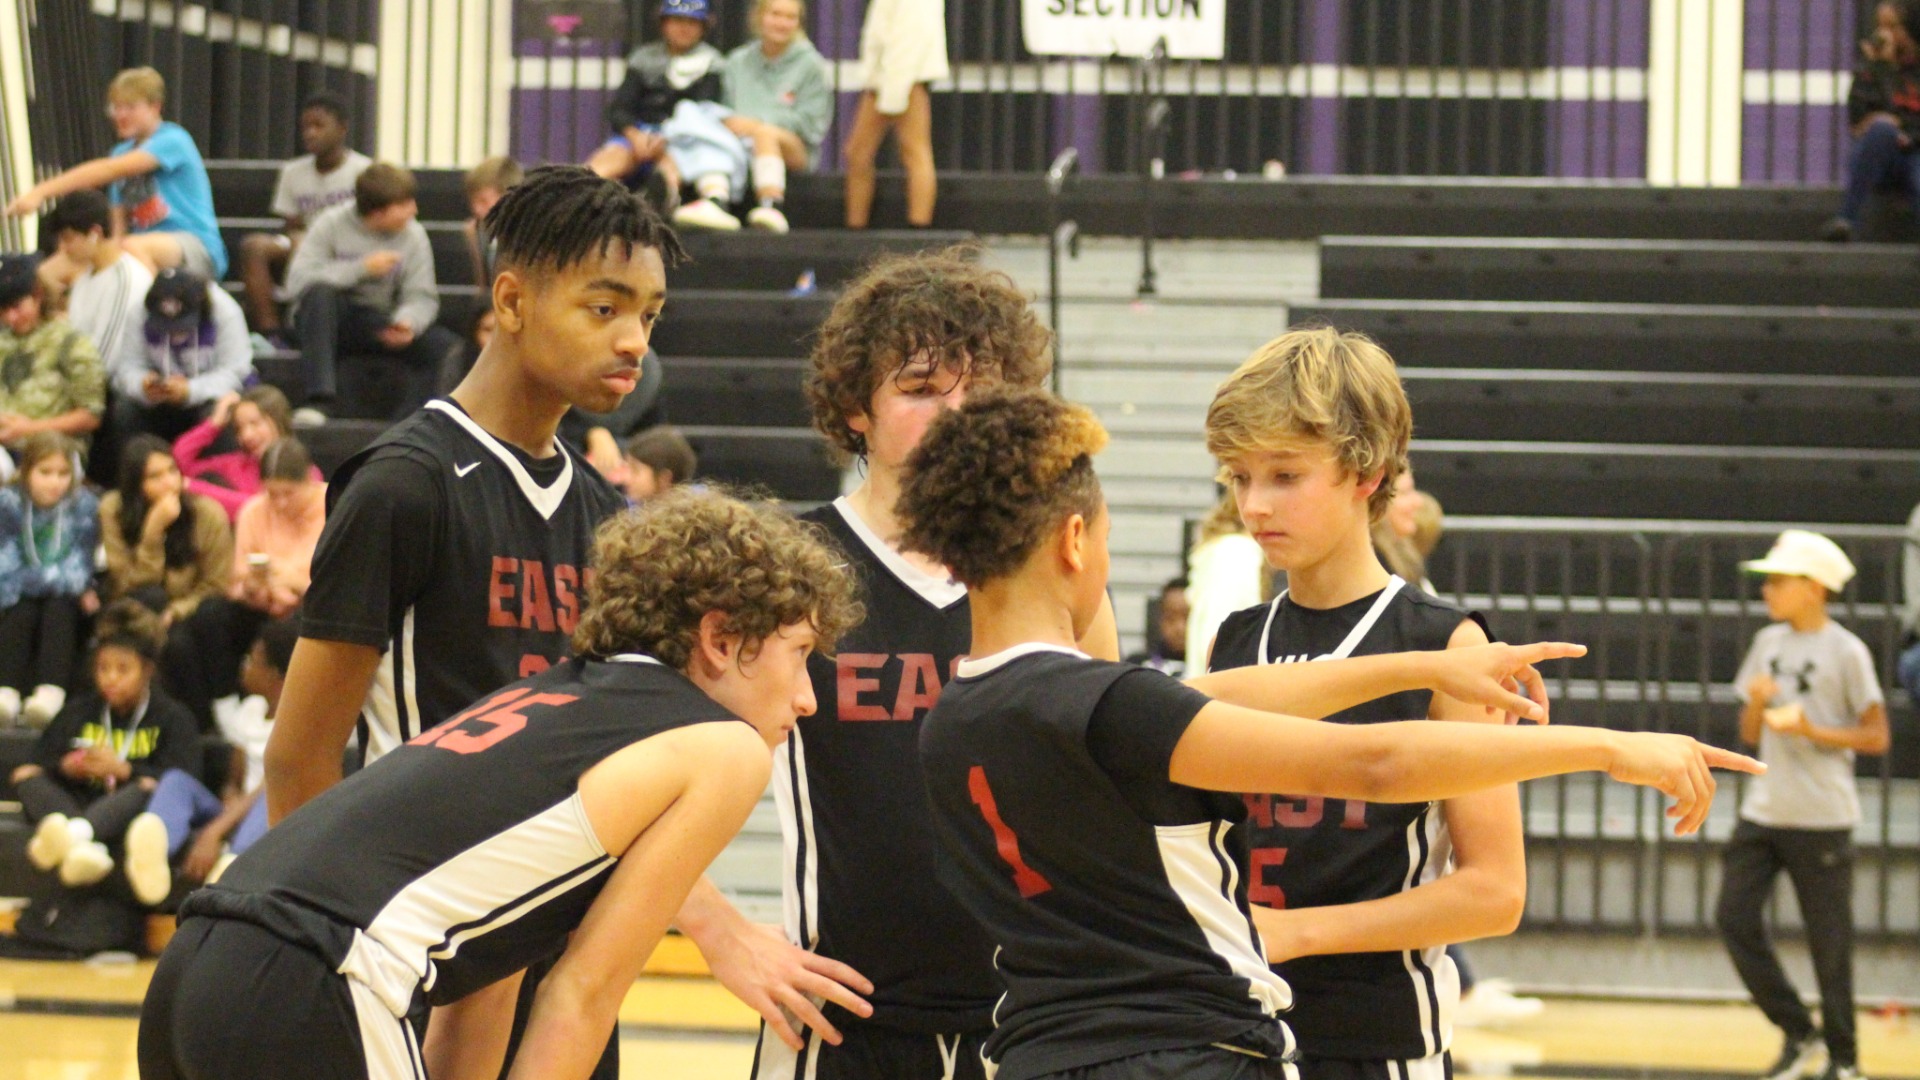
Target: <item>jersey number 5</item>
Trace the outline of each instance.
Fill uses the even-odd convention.
[[[523,710],[538,705],[554,707],[566,705],[578,700],[577,696],[557,694],[532,694],[529,688],[522,687],[502,694],[462,713],[410,741],[411,746],[435,746],[458,753],[471,754],[484,751],[523,729],[528,721]]]
[[[1018,837],[1002,820],[982,766],[973,766],[969,774],[969,790],[971,799],[979,808],[986,823],[994,835],[998,854],[1012,869],[1014,882],[1023,899],[1030,899],[1052,889],[1045,877],[1025,863],[1020,851]]]

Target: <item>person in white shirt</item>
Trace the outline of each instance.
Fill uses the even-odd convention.
[[[61,253],[82,270],[70,288],[67,303],[67,321],[91,340],[102,358],[121,356],[131,339],[138,339],[145,319],[145,297],[154,280],[148,266],[126,251],[119,238],[113,235],[111,203],[102,192],[85,188],[63,197],[42,223],[55,236]]]
[[[283,229],[277,233],[253,233],[243,237],[240,247],[240,273],[244,284],[250,323],[256,332],[271,339],[282,332],[283,324],[277,301],[274,276],[284,272],[309,223],[323,211],[353,199],[355,181],[372,160],[349,147],[349,105],[343,97],[323,91],[305,98],[300,115],[300,136],[306,154],[287,162],[279,171],[271,206],[272,213],[283,220]]]

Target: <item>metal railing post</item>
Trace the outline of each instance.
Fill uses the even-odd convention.
[[[1061,253],[1064,247],[1075,258],[1078,254],[1078,227],[1076,221],[1062,219],[1062,200],[1065,187],[1078,166],[1078,149],[1069,146],[1055,157],[1047,172],[1050,226],[1048,244],[1049,316],[1053,334],[1051,384],[1056,396],[1062,392],[1063,370],[1061,289],[1062,285]]]

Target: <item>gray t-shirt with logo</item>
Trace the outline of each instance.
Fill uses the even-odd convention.
[[[371,158],[349,149],[340,165],[329,172],[320,173],[313,155],[306,155],[287,162],[280,170],[271,206],[272,213],[280,217],[298,219],[308,225],[323,211],[333,206],[354,200],[354,183],[371,163]]]
[[[1773,623],[1758,632],[1734,682],[1743,702],[1749,682],[1768,673],[1779,687],[1769,706],[1800,705],[1812,726],[1824,728],[1854,728],[1863,712],[1884,700],[1869,649],[1856,635],[1831,620],[1819,629],[1801,634],[1785,623]],[[1775,828],[1814,829],[1848,829],[1860,821],[1860,807],[1854,779],[1854,751],[1819,746],[1798,735],[1781,734],[1763,723],[1758,755],[1769,767],[1767,774],[1749,779],[1740,812],[1743,819]]]

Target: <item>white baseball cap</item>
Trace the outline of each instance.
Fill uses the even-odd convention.
[[[1765,557],[1741,563],[1741,568],[1750,573],[1801,576],[1812,579],[1834,593],[1840,592],[1856,573],[1855,567],[1839,546],[1825,536],[1806,530],[1790,529],[1781,533]]]

